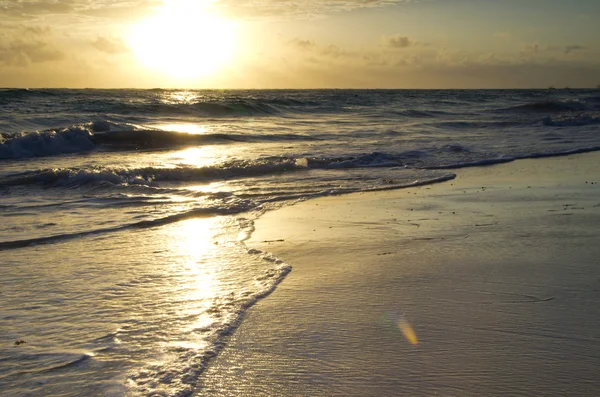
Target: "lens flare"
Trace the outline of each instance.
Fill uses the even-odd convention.
[[[407,341],[412,345],[416,346],[419,342],[415,332],[411,325],[404,317],[405,316],[400,316],[400,317],[397,321],[397,325],[400,330],[403,334]]]

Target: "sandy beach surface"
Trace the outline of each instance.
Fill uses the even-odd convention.
[[[600,153],[519,161],[501,165],[456,170],[457,179],[442,184],[402,190],[357,194],[317,199],[269,213],[259,219],[248,246],[272,252],[293,266],[293,270],[275,292],[250,310],[224,350],[205,371],[197,395],[228,396],[594,396],[600,389],[600,218]]]

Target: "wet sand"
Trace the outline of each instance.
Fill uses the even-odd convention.
[[[197,394],[211,396],[560,396],[594,396],[600,389],[600,226],[600,153],[521,161],[494,166],[456,170],[457,179],[441,184],[403,190],[357,194],[313,200],[267,214],[256,222],[256,230],[247,246],[272,252],[293,266],[293,270],[274,293],[249,310],[242,325],[203,375]],[[412,325],[417,341],[407,332],[406,324]]]

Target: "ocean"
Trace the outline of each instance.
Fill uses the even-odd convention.
[[[463,167],[483,166],[529,158],[565,155],[600,150],[600,90],[252,90],[248,91],[150,90],[49,90],[5,89],[0,90],[0,388],[3,396],[187,396],[193,394],[204,369],[224,347],[230,334],[240,325],[247,309],[273,291],[292,269],[286,260],[246,245],[256,219],[266,212],[315,197],[402,188],[452,180]]]

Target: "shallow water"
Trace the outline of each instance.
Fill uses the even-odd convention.
[[[236,327],[244,310],[271,290],[289,272],[289,267],[268,254],[246,248],[236,232],[248,233],[252,223],[228,217],[208,217],[191,219],[156,228],[133,232],[127,231],[75,239],[3,252],[2,271],[2,331],[5,341],[0,348],[0,356],[7,357],[0,370],[1,383],[9,386],[8,395],[123,395],[128,391],[135,395],[149,395],[155,392],[176,395],[191,390],[208,359],[222,348],[222,339]],[[10,342],[23,339],[27,343],[17,346]]]

